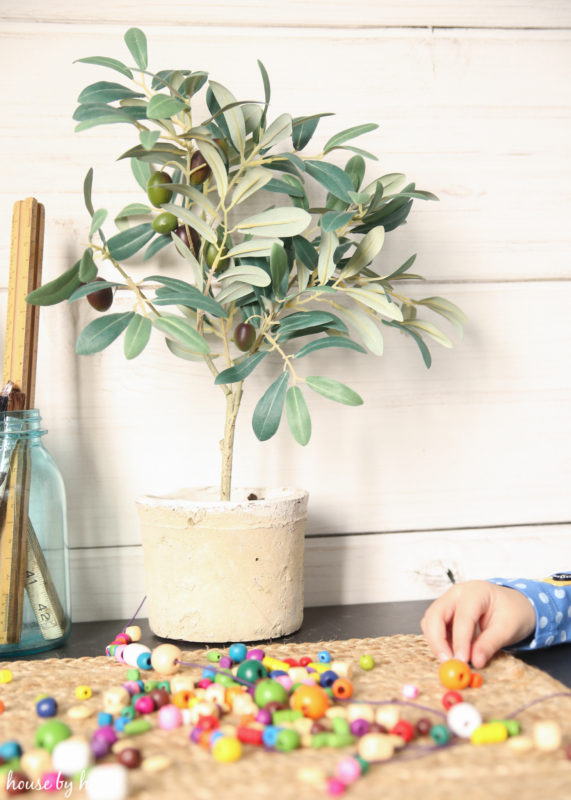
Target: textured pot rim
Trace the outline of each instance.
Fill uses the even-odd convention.
[[[236,487],[232,489],[232,497],[241,499],[232,499],[228,501],[221,501],[218,496],[219,492],[219,486],[205,486],[179,489],[171,493],[158,495],[141,495],[135,499],[136,505],[148,508],[168,508],[216,510],[231,511],[236,509],[261,510],[265,508],[273,508],[277,505],[308,500],[309,494],[307,490],[294,487],[250,487],[246,488]],[[202,492],[212,496],[207,499],[199,499],[195,496]],[[251,493],[257,494],[259,499],[248,501],[247,496]]]

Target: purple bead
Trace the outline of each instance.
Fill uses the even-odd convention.
[[[246,657],[247,660],[257,660],[262,661],[265,656],[265,650],[258,648],[254,648],[249,650]]]
[[[264,709],[259,709],[256,715],[256,721],[265,725],[271,724],[272,720],[272,714],[267,709],[263,708]]]
[[[227,656],[222,656],[219,661],[219,667],[223,669],[227,669],[232,667],[233,663],[231,659]]]
[[[250,685],[249,687],[248,685],[246,692],[252,696],[253,698],[255,694],[255,684],[254,686]]]
[[[116,732],[113,727],[109,726],[102,726],[95,730],[92,736],[92,741],[98,738],[103,738],[110,746],[116,742],[118,737],[117,738]]]
[[[110,749],[110,745],[108,741],[103,737],[97,737],[92,740],[91,744],[91,748],[96,759],[102,758],[109,753]]]
[[[350,724],[350,730],[353,735],[359,737],[363,736],[370,731],[370,724],[367,720],[363,719],[354,719]]]
[[[198,727],[195,727],[191,732],[189,737],[192,742],[197,743],[198,743],[200,737],[204,730]]]

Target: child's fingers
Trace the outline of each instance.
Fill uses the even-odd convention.
[[[491,657],[507,643],[503,625],[491,625],[479,635],[474,642],[472,649],[472,662],[475,668],[482,668],[489,661]]]
[[[421,622],[421,627],[430,647],[440,660],[444,661],[452,657],[452,650],[448,638],[448,623],[452,618],[454,612],[452,607],[448,607],[442,603],[442,599],[434,602],[426,612]]]
[[[453,622],[452,641],[454,657],[464,662],[468,662],[470,659],[472,644],[476,631],[477,623],[480,616],[479,610],[473,607],[457,607]]]

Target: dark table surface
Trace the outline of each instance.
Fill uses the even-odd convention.
[[[404,602],[314,607],[306,608],[302,627],[295,634],[273,641],[280,642],[308,642],[385,636],[399,634],[420,634],[420,619],[431,601],[410,601]],[[57,649],[25,657],[31,659],[54,658],[69,658],[104,655],[105,647],[126,624],[126,619],[72,624],[71,636],[65,645]],[[527,663],[540,668],[571,688],[571,644],[564,644],[541,650],[521,652],[515,654]],[[151,648],[165,641],[151,633],[147,619],[137,619],[134,624],[141,626],[143,636],[142,641]],[[199,642],[186,648],[201,647]]]

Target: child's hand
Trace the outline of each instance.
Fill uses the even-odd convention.
[[[433,603],[427,610],[421,622],[423,632],[434,654],[443,661],[453,657],[465,662],[471,661],[476,668],[483,667],[496,651],[507,645],[515,643],[523,639],[535,630],[536,616],[533,606],[526,596],[515,589],[496,585],[485,581],[469,581],[455,585]]]

